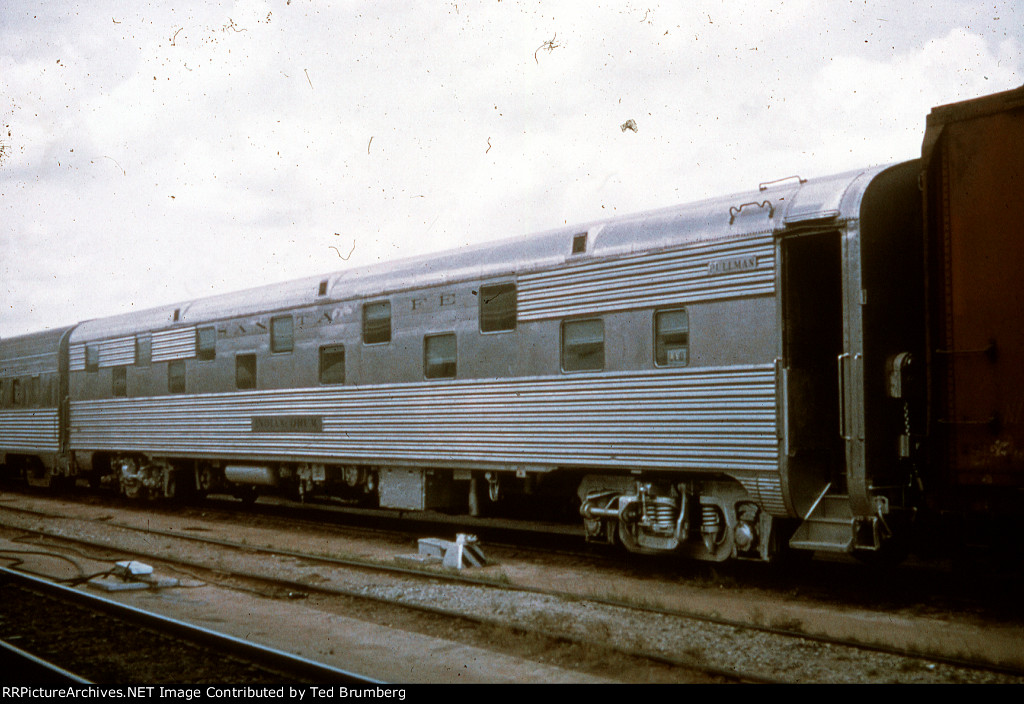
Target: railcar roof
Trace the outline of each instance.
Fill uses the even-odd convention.
[[[41,351],[49,351],[56,352],[61,338],[72,327],[68,326],[39,332],[0,339],[0,361],[20,358],[37,354]]]
[[[33,375],[57,370],[57,356],[61,338],[71,327],[64,327],[25,335],[0,339],[0,378],[22,375]]]
[[[397,291],[441,285],[455,281],[507,276],[569,263],[684,245],[695,242],[742,237],[778,229],[807,219],[856,217],[863,188],[885,167],[876,167],[805,181],[790,179],[752,191],[605,220],[560,228],[536,234],[286,282],[84,322],[75,329],[71,341],[77,343],[148,331],[340,301],[387,295]],[[587,252],[573,256],[573,238],[587,233]],[[327,295],[318,295],[323,281],[327,282]]]

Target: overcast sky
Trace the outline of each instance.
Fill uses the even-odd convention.
[[[171,3],[98,0],[83,2],[2,0],[0,21],[0,336],[10,336],[97,317],[369,264],[755,188],[759,182],[796,174],[807,177],[916,158],[930,107],[1017,87],[1024,83],[1024,4],[1015,0],[857,1],[519,2],[317,2],[306,0]]]

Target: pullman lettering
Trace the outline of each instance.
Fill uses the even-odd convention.
[[[749,256],[726,259],[714,260],[708,263],[708,276],[720,275],[757,269],[758,265],[758,261],[756,256]]]
[[[323,429],[323,420],[321,416],[258,416],[252,418],[252,432],[263,433],[320,433]]]

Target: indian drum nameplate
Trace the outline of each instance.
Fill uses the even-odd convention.
[[[287,415],[289,416],[254,416],[251,420],[251,431],[257,433],[319,433],[323,431],[323,418],[319,416]]]

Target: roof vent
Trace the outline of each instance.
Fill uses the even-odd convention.
[[[574,236],[572,244],[572,253],[573,255],[585,253],[587,248],[587,233],[582,233]]]

